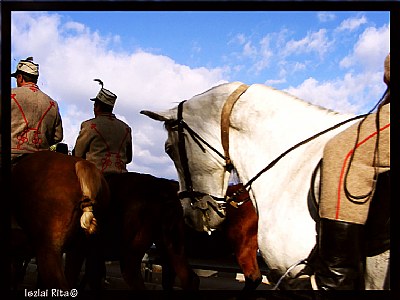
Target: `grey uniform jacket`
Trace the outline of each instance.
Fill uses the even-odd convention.
[[[36,84],[28,83],[21,87],[11,89],[11,160],[23,154],[43,150],[47,150],[52,145],[62,141],[63,137],[63,130],[61,117],[59,110],[58,103],[40,90]]]
[[[84,158],[94,163],[103,174],[112,173],[120,173],[127,172],[126,165],[132,161],[132,145],[131,128],[124,122],[116,118],[114,114],[110,113],[103,113],[90,120],[84,121],[81,125],[80,132],[75,144],[74,153],[75,156]]]

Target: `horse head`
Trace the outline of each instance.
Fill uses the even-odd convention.
[[[232,85],[228,88],[224,86],[218,86],[226,91],[217,94],[222,96],[215,97],[216,93],[211,90],[196,96],[187,101],[183,102],[177,107],[161,112],[141,111],[141,113],[155,120],[163,122],[168,133],[168,137],[165,143],[165,151],[173,161],[177,171],[180,187],[180,196],[186,223],[198,231],[208,231],[217,228],[225,218],[225,198],[230,172],[226,167],[226,163],[221,143],[220,132],[220,118],[222,106],[226,98],[232,91]],[[206,103],[211,101],[215,102],[220,98],[221,107],[212,106]]]

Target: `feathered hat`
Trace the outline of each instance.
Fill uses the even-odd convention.
[[[117,97],[116,95],[103,87],[104,85],[101,79],[94,79],[94,81],[96,81],[101,85],[101,89],[100,90],[95,98],[89,99],[92,101],[98,100],[104,103],[113,107],[114,107]]]

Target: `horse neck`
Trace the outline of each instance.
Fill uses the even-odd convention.
[[[277,157],[296,144],[344,120],[349,119],[351,115],[339,114],[310,104],[283,92],[265,86],[257,85],[251,87],[236,104],[231,117],[230,142],[230,157],[238,169],[241,179],[245,181],[250,179]],[[293,151],[302,152],[304,157],[311,154],[304,152],[311,147],[316,148],[320,156],[324,145],[329,138],[340,131],[336,130],[320,137],[316,140]]]
[[[253,85],[243,94],[234,106],[230,119],[231,123],[229,140],[230,146],[230,156],[239,173],[241,179],[245,182],[250,179],[277,157],[294,145],[343,120],[352,117],[348,115],[342,115],[310,104],[283,92],[261,85]],[[185,104],[184,113],[184,120],[203,138],[223,154],[220,133],[220,121],[222,107],[228,97],[241,83],[236,82],[219,86],[204,93],[194,97]],[[318,139],[318,149],[322,149],[324,144],[332,134],[328,134]],[[305,151],[311,144],[302,147],[300,151]],[[189,113],[194,110],[196,114]],[[211,150],[211,155],[216,156]],[[225,164],[221,162],[221,168]],[[217,161],[222,161],[217,157]]]

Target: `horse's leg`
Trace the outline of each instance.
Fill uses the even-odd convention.
[[[45,288],[56,288],[66,290],[69,288],[68,284],[63,271],[62,251],[57,247],[50,245],[44,245],[42,241],[41,245],[38,245],[36,259],[37,259],[38,273],[38,286]]]
[[[253,236],[249,238],[244,238],[240,241],[238,241],[240,244],[233,248],[236,250],[234,252],[238,263],[240,267],[243,272],[245,279],[245,285],[244,290],[255,290],[259,285],[262,281],[261,273],[258,265],[257,258],[257,251],[258,247],[257,240],[257,236]]]
[[[66,252],[65,263],[65,275],[68,283],[70,287],[78,288],[79,284],[79,278],[83,263],[85,259],[85,254],[82,248],[77,246],[74,246]]]
[[[166,232],[164,232],[162,237],[163,241],[163,251],[161,251],[167,255],[166,263],[173,267],[173,269],[180,280],[182,289],[187,290],[198,290],[199,288],[200,281],[198,276],[193,270],[189,264],[187,258],[185,254],[184,243],[184,225],[183,220],[179,220],[179,222]],[[172,279],[174,279],[173,272],[166,270],[170,273],[163,274],[163,277],[167,276],[167,285],[173,285],[174,282],[171,283]]]
[[[121,258],[120,263],[121,273],[126,283],[134,290],[146,290],[141,271],[141,266],[142,260],[147,250],[151,247],[152,243],[152,238],[151,231],[145,229],[147,228],[142,228],[140,232],[136,233],[131,241],[126,240],[123,242]],[[127,234],[123,234],[128,237],[133,235]],[[146,227],[146,224],[143,224],[143,227]],[[124,229],[129,231],[133,229]]]
[[[37,233],[36,236],[41,238],[36,238],[36,255],[38,270],[38,281],[46,288],[57,288],[65,290],[69,289],[71,287],[66,277],[62,255],[63,255],[63,248],[66,244],[67,238],[73,232],[73,227],[63,225],[70,223],[70,216],[66,213],[62,213],[56,221],[54,216],[45,228],[44,232],[42,232],[40,237],[40,227],[36,228]]]
[[[166,250],[163,242],[157,240],[156,244],[156,248],[157,248],[161,258],[162,264],[162,284],[163,290],[173,290],[174,285],[176,277],[176,274],[174,269],[169,260],[167,248]]]
[[[377,290],[388,289],[387,283],[389,272],[390,256],[390,250],[372,257],[367,257],[366,262],[365,282],[366,286],[366,290]]]
[[[11,262],[11,289],[13,290],[17,290],[19,284],[23,282],[26,272],[27,266],[29,262],[30,259],[26,260],[23,258],[13,258]]]
[[[245,277],[245,285],[244,290],[255,290],[262,281],[262,278],[257,259],[258,242],[257,239],[257,226],[258,228],[257,219],[255,213],[247,207],[240,207],[238,212],[236,208],[231,208],[227,215],[230,219],[226,227],[227,238],[232,246],[238,263]],[[241,220],[232,220],[238,216]],[[236,210],[232,214],[232,209]]]
[[[102,236],[96,233],[88,237],[87,243],[88,245],[86,254],[85,271],[85,277],[91,290],[98,291],[103,288],[103,280],[106,276],[106,270],[104,254],[104,248]]]
[[[11,280],[10,284],[11,284],[10,288],[13,290],[17,290],[19,285],[24,282],[24,280],[26,273],[27,268],[31,259],[31,257],[14,257],[13,259],[12,257],[10,264],[11,264],[10,268],[11,272],[10,274]]]
[[[34,253],[26,235],[21,229],[17,228],[11,228],[11,243],[10,247],[11,251],[11,288],[15,290],[17,289],[19,284],[23,282],[26,272],[27,267],[30,261],[34,256]]]
[[[142,259],[145,254],[145,250],[143,248],[132,250],[129,254],[125,253],[121,259],[120,263],[121,273],[125,281],[129,286],[133,290],[144,290],[146,289],[143,278],[141,272],[141,265]]]
[[[176,276],[176,274],[173,267],[171,266],[167,260],[164,260],[164,262],[162,268],[162,284],[163,290],[173,290],[174,285]]]

